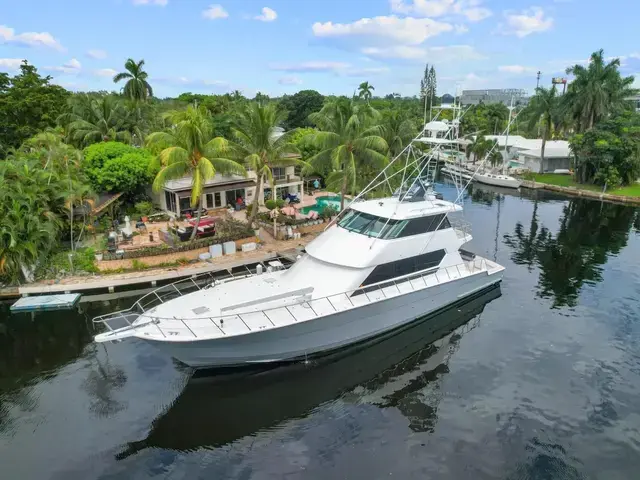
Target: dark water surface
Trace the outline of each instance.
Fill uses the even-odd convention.
[[[124,306],[125,302],[81,304],[78,311],[9,316],[7,305],[0,309],[0,480],[9,479],[355,479],[399,478],[434,479],[640,479],[640,213],[633,208],[533,192],[505,192],[477,187],[466,197],[466,219],[473,223],[474,239],[469,248],[507,267],[501,288],[427,320],[390,338],[322,360],[263,372],[245,372],[230,378],[200,375],[193,378],[191,372],[140,341],[103,345],[91,344],[91,317]],[[446,197],[452,198],[452,189],[443,188]]]

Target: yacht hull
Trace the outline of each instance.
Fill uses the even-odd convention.
[[[369,339],[407,325],[411,322],[499,283],[502,278],[502,271],[491,274],[485,273],[464,278],[329,315],[276,328],[240,335],[211,339],[182,342],[167,342],[141,338],[160,350],[193,368],[232,367],[293,361],[307,358]]]

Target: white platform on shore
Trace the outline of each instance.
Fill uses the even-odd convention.
[[[70,294],[65,294],[47,295],[28,297],[23,297],[13,304],[9,309],[13,312],[25,312],[43,310],[66,309],[71,308],[77,303],[81,296],[81,294],[75,293]]]

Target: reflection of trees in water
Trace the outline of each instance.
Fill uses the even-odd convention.
[[[92,340],[86,317],[73,311],[9,315],[8,309],[1,309],[0,314],[5,318],[0,325],[0,394],[22,388],[33,379],[45,374],[49,375],[62,366],[80,356],[86,345]]]
[[[505,234],[504,243],[513,249],[511,257],[515,264],[526,265],[530,271],[535,263],[540,269],[538,295],[544,298],[553,298],[553,306],[575,306],[580,290],[585,283],[596,283],[601,281],[601,265],[605,264],[610,254],[617,254],[626,246],[630,229],[637,217],[635,209],[620,205],[573,199],[564,208],[559,231],[555,235],[544,226],[540,226],[537,216],[537,202],[534,203],[534,210],[527,233],[521,222],[517,223],[513,234]]]
[[[127,381],[127,377],[124,371],[120,368],[111,365],[105,345],[91,344],[91,359],[96,368],[92,368],[83,383],[83,388],[91,399],[89,410],[99,417],[109,417],[125,409],[127,405],[125,402],[118,401],[115,397],[115,392],[123,387]],[[101,346],[104,350],[106,360],[102,361],[99,356]]]

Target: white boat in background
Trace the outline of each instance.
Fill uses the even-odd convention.
[[[513,188],[517,189],[521,186],[522,182],[518,179],[514,177],[504,174],[500,173],[484,172],[478,172],[473,175],[473,179],[478,182],[484,184],[502,187]]]
[[[509,119],[506,131],[506,136],[505,147],[502,164],[500,169],[492,169],[476,172],[472,178],[479,183],[501,187],[514,188],[516,189],[520,187],[522,183],[519,179],[511,176],[507,174],[506,160],[508,157],[508,140],[511,126],[513,119],[512,113],[515,107],[513,107],[513,97],[509,109]]]
[[[444,201],[432,189],[437,153],[457,127],[455,121],[425,141],[435,146],[426,154],[412,143],[381,172],[323,233],[307,245],[305,254],[287,270],[277,263],[262,274],[260,269],[242,276],[219,280],[209,278],[203,283],[195,278],[162,287],[143,297],[130,309],[95,318],[94,323],[105,325],[108,330],[94,337],[97,343],[134,338],[147,342],[191,367],[229,367],[299,360],[367,340],[405,326],[417,319],[492,287],[501,281],[504,268],[495,262],[467,252],[462,247],[472,239],[468,224],[453,217],[462,211],[461,192],[455,202]],[[363,201],[361,196],[381,186],[391,188],[395,176],[401,186],[389,197]],[[425,131],[413,142],[424,142]]]

